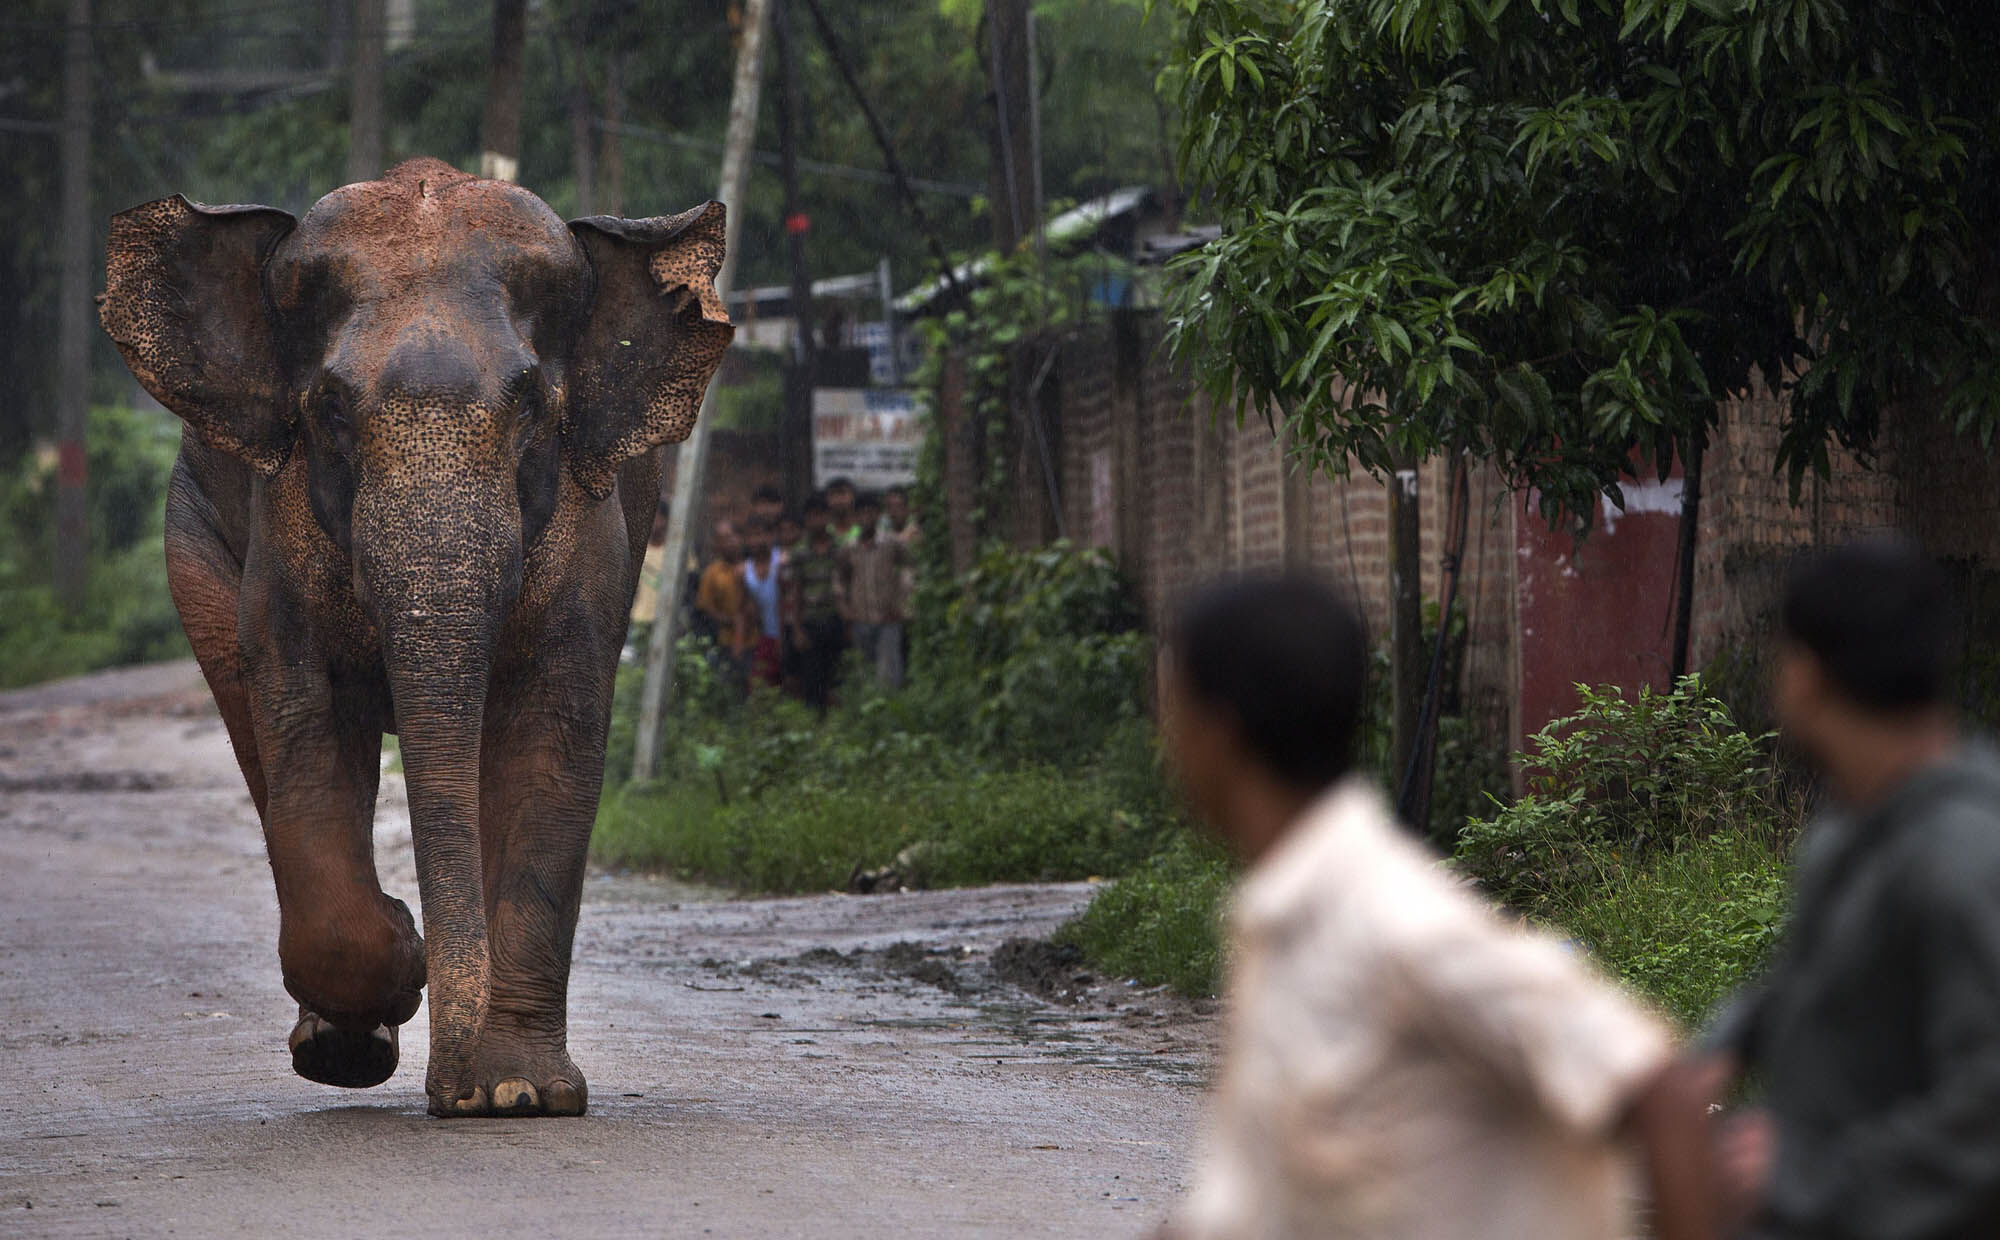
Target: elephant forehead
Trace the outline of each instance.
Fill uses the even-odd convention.
[[[537,195],[514,184],[475,178],[437,160],[417,160],[400,166],[380,180],[353,184],[331,192],[316,203],[273,259],[271,273],[273,299],[290,309],[323,290],[364,298],[397,293],[419,283],[495,278],[522,293],[555,293],[565,286],[580,287],[588,266],[565,224]]]

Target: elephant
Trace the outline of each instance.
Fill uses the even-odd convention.
[[[583,1114],[588,1085],[568,1053],[568,980],[590,834],[599,800],[614,679],[659,490],[665,444],[685,439],[734,330],[714,285],[725,251],[724,207],[715,201],[669,217],[562,219],[533,192],[421,158],[325,195],[300,220],[273,207],[200,205],[178,195],[123,211],[111,223],[100,318],[138,382],[186,424],[167,499],[165,542],[170,590],[259,814],[276,889],[282,981],[300,1009],[288,1041],[295,1071],[314,1082],[362,1088],[386,1081],[398,1063],[397,1030],[430,991],[427,1109],[435,1116]],[[383,736],[397,734],[407,782],[423,925],[380,888],[371,841]]]

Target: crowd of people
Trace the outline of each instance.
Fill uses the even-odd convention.
[[[878,685],[891,690],[902,688],[907,659],[910,600],[914,585],[913,552],[921,534],[905,488],[892,487],[882,494],[861,491],[849,480],[837,477],[794,512],[776,487],[758,488],[743,521],[717,520],[709,533],[705,560],[692,594],[688,631],[709,640],[718,672],[739,694],[761,685],[779,689],[824,712],[832,701],[848,651],[854,651]],[[639,600],[643,608],[648,591],[642,582]],[[635,611],[635,621],[651,619]]]

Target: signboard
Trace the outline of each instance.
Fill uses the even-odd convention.
[[[823,487],[832,479],[845,477],[866,491],[913,483],[922,430],[915,393],[907,390],[870,388],[862,389],[818,389],[813,392],[814,450],[814,486]]]

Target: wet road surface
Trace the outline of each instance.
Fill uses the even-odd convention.
[[[295,1010],[278,979],[275,904],[254,813],[192,663],[115,672],[0,696],[0,1058],[11,1086],[0,1093],[0,1236],[1121,1236],[1143,1234],[1167,1212],[1185,1169],[1214,1038],[1212,1018],[1180,1001],[1056,968],[1035,994],[996,975],[993,953],[1008,938],[1045,935],[1089,899],[1086,884],[751,901],[635,876],[592,875],[579,929],[571,1001],[572,1053],[591,1080],[591,1114],[579,1120],[436,1121],[423,1115],[424,1014],[403,1030],[403,1063],[389,1083],[366,1092],[329,1089],[292,1076],[284,1042]],[[386,889],[417,905],[398,781],[386,780],[377,836]]]

